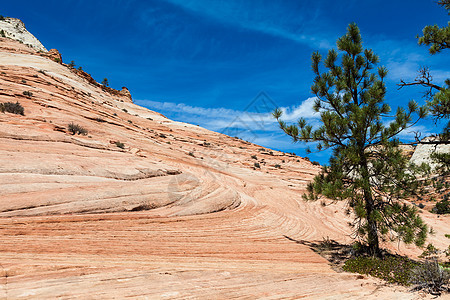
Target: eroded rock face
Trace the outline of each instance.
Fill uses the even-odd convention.
[[[308,242],[319,241],[326,237],[342,242],[350,241],[344,205],[322,207],[318,202],[304,202],[300,199],[307,183],[321,168],[300,157],[266,149],[244,141],[188,124],[171,121],[162,115],[124,100],[128,94],[125,90],[113,92],[101,86],[87,74],[57,63],[33,49],[8,39],[2,39],[0,45],[0,102],[19,102],[25,108],[25,116],[0,112],[0,275],[0,298],[122,298],[126,297],[227,299],[232,298],[329,298],[370,299],[411,298],[416,296],[405,289],[382,286],[373,279],[356,279],[356,275],[334,272],[325,260],[308,247]],[[425,213],[424,217],[437,233],[431,242],[441,249],[446,242],[443,233],[448,233],[448,219],[436,217]],[[399,253],[418,254],[420,250],[386,244]],[[86,134],[75,134],[69,130],[69,123],[85,128]],[[254,168],[255,159],[255,155],[261,168]]]
[[[131,101],[132,101],[132,97],[130,92],[129,91],[126,87],[122,87],[122,91],[121,89],[120,94],[127,98]]]
[[[51,49],[51,50],[47,52],[48,57],[54,61],[58,63],[62,64],[63,60],[62,61],[62,56],[57,49]]]
[[[0,30],[4,30],[3,31],[6,37],[11,39],[16,40],[37,50],[43,52],[47,52],[47,50],[38,39],[34,37],[31,33],[27,31],[24,24],[21,20],[7,17],[3,20],[0,20]]]

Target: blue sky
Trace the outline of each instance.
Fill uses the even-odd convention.
[[[238,136],[264,146],[305,156],[305,144],[294,144],[280,132],[275,123],[267,114],[275,106],[284,107],[287,121],[294,121],[301,115],[317,125],[317,117],[311,110],[312,96],[310,88],[314,76],[310,68],[310,55],[317,49],[323,53],[335,45],[336,39],[344,34],[349,23],[356,22],[361,30],[365,47],[373,49],[390,72],[387,79],[387,102],[393,107],[406,104],[411,98],[423,104],[421,89],[413,88],[398,90],[396,85],[401,79],[412,80],[420,66],[430,66],[436,83],[440,84],[450,76],[450,57],[447,52],[430,57],[426,47],[418,47],[416,37],[427,24],[446,25],[449,18],[445,10],[431,0],[390,1],[384,0],[303,1],[199,0],[99,1],[55,1],[7,1],[2,4],[0,14],[22,19],[28,29],[48,48],[58,48],[67,64],[72,60],[99,81],[106,77],[113,88],[128,87],[136,103],[160,112],[173,119],[200,125],[209,129]],[[439,131],[431,121],[424,120],[414,128],[428,134]],[[310,154],[311,159],[323,163],[327,162],[328,153]]]

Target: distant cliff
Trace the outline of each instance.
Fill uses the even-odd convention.
[[[38,39],[31,34],[25,27],[24,23],[20,20],[15,18],[4,17],[3,19],[0,19],[0,36],[10,38],[18,41],[35,49],[39,51],[47,52],[47,50]]]

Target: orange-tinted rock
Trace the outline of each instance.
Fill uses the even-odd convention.
[[[127,98],[131,101],[132,101],[132,97],[130,92],[129,91],[126,87],[122,87],[122,91],[121,89],[120,94]]]
[[[260,146],[188,124],[171,121],[160,114],[123,100],[127,96],[102,87],[85,72],[72,70],[45,57],[16,42],[2,40],[0,44],[0,102],[18,101],[25,107],[25,116],[0,112],[0,298],[30,298],[43,299],[66,298],[146,298],[153,299],[176,298],[211,299],[247,298],[308,299],[338,298],[359,299],[411,299],[417,296],[404,288],[383,285],[378,280],[333,271],[327,261],[309,248],[307,243],[320,241],[325,237],[342,242],[350,242],[349,217],[345,215],[343,203],[324,207],[316,202],[305,202],[300,199],[307,183],[321,169],[303,158],[276,151],[262,151]],[[443,234],[448,232],[448,216],[437,217],[424,211],[423,216],[437,234],[429,239],[436,247],[444,249],[447,241]],[[383,245],[397,252],[418,255],[420,250],[395,243]],[[67,128],[72,122],[88,131],[86,135],[71,134]],[[263,162],[260,169],[255,170],[253,155]],[[31,91],[33,96],[25,97],[23,91]]]
[[[51,49],[46,53],[49,58],[58,63],[62,64],[63,60],[62,61],[62,56],[57,49]]]

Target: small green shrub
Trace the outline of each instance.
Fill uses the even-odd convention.
[[[15,103],[11,102],[8,102],[4,103],[0,103],[0,111],[3,112],[7,112],[24,116],[24,109],[22,105],[18,102]]]
[[[0,21],[4,21],[5,19],[6,18],[2,15],[0,15]]]
[[[257,156],[256,155],[252,155],[251,158],[256,160],[257,158]]]
[[[0,36],[4,38],[6,38],[6,35],[3,29],[1,30],[0,31]]]
[[[75,68],[75,64],[76,65],[74,61],[72,60],[68,65],[68,67],[72,69]]]
[[[109,85],[108,79],[106,78],[105,77],[101,83],[103,86],[108,87]]]
[[[193,152],[189,152],[188,155],[194,157],[195,157],[194,153]]]
[[[432,212],[439,214],[449,214],[450,212],[450,202],[447,197],[447,199],[442,200],[436,203],[435,207],[432,210]]]
[[[311,163],[316,166],[320,166],[320,163],[316,161],[312,161]]]
[[[257,162],[255,162],[254,165],[255,168],[260,168],[260,164]]]
[[[410,283],[415,286],[413,290],[424,290],[424,291],[434,295],[439,295],[443,292],[450,291],[450,272],[439,265],[437,259],[432,259],[426,261],[418,266],[412,270],[410,278]]]
[[[274,167],[277,168],[281,168],[281,165],[279,164],[275,164]]]
[[[23,95],[24,95],[28,97],[32,97],[33,95],[34,94],[30,91],[23,91]]]
[[[405,257],[395,256],[387,256],[383,258],[371,257],[365,257],[361,256],[347,260],[342,268],[348,272],[352,272],[362,274],[367,274],[384,280],[390,283],[395,283],[408,286],[410,283],[410,278],[412,270],[420,264]]]
[[[88,133],[88,131],[80,125],[72,123],[68,124],[68,131],[74,135],[76,134],[80,135],[87,135]]]
[[[124,149],[125,148],[125,144],[119,141],[116,141],[115,144],[116,146],[122,149]]]

